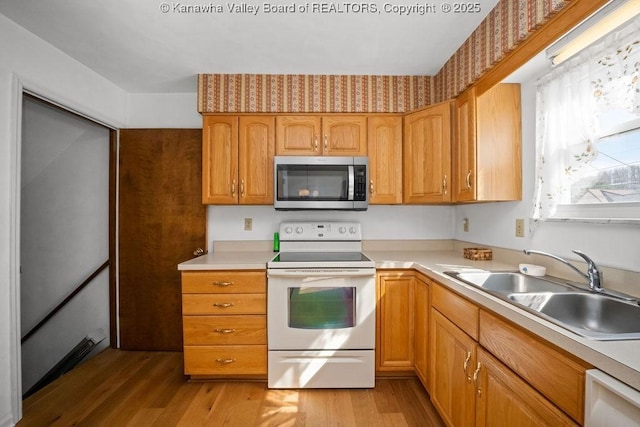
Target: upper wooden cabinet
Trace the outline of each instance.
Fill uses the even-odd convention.
[[[367,117],[355,115],[318,116],[310,115],[285,115],[276,117],[276,131],[276,155],[320,155],[343,156],[363,156],[367,154]]]
[[[453,201],[460,202],[521,200],[522,194],[521,123],[520,84],[499,84],[477,97],[474,86],[456,98],[455,111],[455,135],[453,147],[454,192]]]
[[[369,168],[369,204],[402,204],[402,116],[370,116],[367,124]]]
[[[411,204],[450,202],[451,198],[450,184],[451,180],[451,111],[454,104],[450,101],[441,103],[408,115],[404,119],[404,203]]]
[[[203,119],[203,204],[273,204],[273,158],[275,151],[275,116],[220,116],[206,115]]]

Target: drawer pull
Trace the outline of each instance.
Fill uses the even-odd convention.
[[[224,281],[218,281],[211,283],[215,286],[224,287],[230,286],[234,284],[234,282]]]
[[[214,331],[214,332],[222,334],[226,334],[235,333],[236,331],[236,330],[232,328],[226,329],[216,328]]]
[[[230,364],[236,362],[236,358],[224,359],[219,358],[215,361],[221,364]]]
[[[226,308],[234,306],[234,304],[232,303],[214,303],[213,306],[215,307],[222,308]]]

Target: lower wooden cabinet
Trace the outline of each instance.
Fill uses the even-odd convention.
[[[449,426],[473,426],[475,422],[475,392],[472,379],[474,373],[477,348],[477,343],[437,310],[432,308],[431,317],[431,363],[430,378],[431,382],[430,393],[432,402],[445,422]]]
[[[414,368],[414,274],[410,271],[404,270],[402,271],[386,271],[377,275],[377,292],[378,302],[377,309],[376,346],[376,372],[394,372],[403,371],[412,372]]]
[[[248,376],[267,377],[266,293],[266,271],[208,271],[189,272],[184,271],[182,275],[184,362],[185,374],[193,377]]]
[[[584,408],[584,376],[588,365],[579,361],[496,316],[479,308],[469,301],[437,284],[431,283],[432,304],[430,326],[430,393],[432,402],[448,426],[568,426],[582,425]]]
[[[476,426],[546,426],[550,427],[563,426],[574,426],[578,425],[537,391],[484,349],[479,348],[477,356],[478,363],[477,374],[473,379],[476,392]]]
[[[415,281],[415,327],[414,349],[415,359],[415,372],[425,388],[429,390],[429,329],[429,315],[430,309],[429,284],[429,280],[418,274]]]

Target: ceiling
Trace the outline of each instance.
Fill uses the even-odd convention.
[[[435,75],[496,4],[499,0],[479,0],[480,11],[476,13],[446,13],[442,11],[442,2],[422,3],[409,0],[372,0],[368,3],[331,2],[298,0],[244,1],[212,0],[188,0],[184,3],[158,0],[1,0],[0,13],[103,76],[128,92],[195,92],[197,73],[317,74],[370,75]],[[428,13],[403,15],[386,11],[384,4],[406,6],[429,5]],[[297,9],[309,4],[309,12],[265,12],[264,3],[271,5],[294,5]],[[222,8],[221,12],[190,12],[184,10],[199,5]],[[365,4],[374,6],[379,13],[362,12]],[[261,7],[255,15],[247,11],[246,5]],[[312,12],[313,4],[320,5],[330,10]],[[245,12],[230,12],[229,7],[245,7]]]

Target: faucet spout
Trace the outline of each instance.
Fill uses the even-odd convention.
[[[568,261],[558,256],[546,252],[534,250],[526,249],[523,252],[527,255],[536,254],[546,256],[556,260],[564,264],[572,269],[587,280],[590,291],[595,292],[602,292],[602,273],[598,267],[592,259],[582,252],[574,249],[573,252],[585,260],[587,264],[587,273],[585,274]]]

